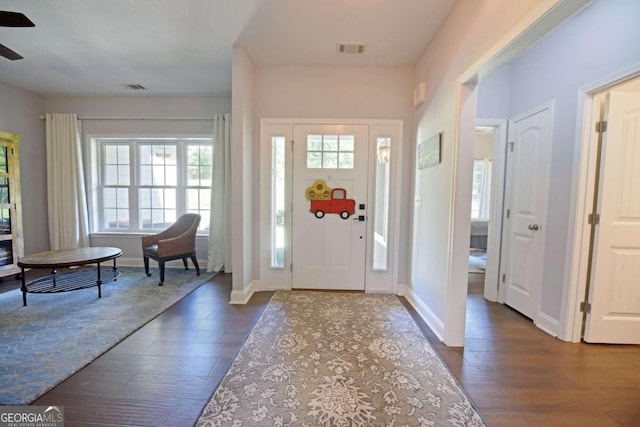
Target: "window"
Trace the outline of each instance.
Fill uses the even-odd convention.
[[[389,188],[391,137],[376,137],[377,159],[375,173],[375,196],[374,219],[373,269],[379,271],[383,271],[387,269],[388,246],[387,241],[389,214]]]
[[[490,204],[491,182],[491,169],[492,163],[491,159],[485,159],[481,160],[475,160],[474,163],[472,189],[472,201],[471,218],[478,219],[488,219],[490,216]]]
[[[99,176],[97,204],[98,231],[114,231],[131,232],[163,230],[176,221],[177,217],[184,213],[199,213],[201,217],[199,232],[204,233],[208,232],[213,165],[213,147],[211,138],[159,139],[138,138],[138,139],[105,138],[93,140],[97,145]]]
[[[307,168],[320,169],[354,169],[354,135],[308,135],[307,140]]]
[[[273,136],[271,142],[272,143],[271,170],[271,268],[283,268],[285,260],[284,258],[285,242],[285,142],[286,140],[284,136]]]

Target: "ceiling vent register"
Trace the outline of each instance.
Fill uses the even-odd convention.
[[[338,54],[365,54],[365,45],[360,43],[337,43],[337,50]]]
[[[124,87],[131,90],[146,90],[146,88],[140,84],[123,84]]]

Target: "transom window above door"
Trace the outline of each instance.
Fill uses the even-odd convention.
[[[354,144],[355,140],[354,135],[343,135],[327,134],[325,135],[307,135],[306,148],[307,150],[306,161],[308,169],[354,169]]]

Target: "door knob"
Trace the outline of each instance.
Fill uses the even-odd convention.
[[[540,226],[537,224],[529,224],[528,227],[529,230],[536,231],[540,229]]]

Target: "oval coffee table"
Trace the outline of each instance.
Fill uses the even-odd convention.
[[[112,247],[88,247],[84,248],[50,251],[26,256],[18,260],[17,264],[21,269],[23,301],[23,306],[27,305],[26,293],[56,293],[82,289],[97,286],[98,290],[98,298],[101,298],[101,285],[116,280],[120,275],[116,266],[116,259],[122,255],[121,249]],[[25,282],[25,268],[43,269],[42,268],[52,269],[52,274],[36,279],[28,283]],[[95,269],[81,269],[60,274],[56,273],[58,268],[83,266],[90,264],[97,264]],[[103,279],[101,272],[100,263],[113,259],[113,267]]]

